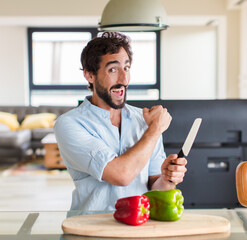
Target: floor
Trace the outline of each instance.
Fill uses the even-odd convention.
[[[71,202],[71,197],[72,191],[74,187],[73,183],[70,177],[66,171],[61,171],[61,174],[43,174],[31,175],[13,176],[8,174],[9,169],[14,166],[5,166],[0,166],[0,211],[65,211],[69,210]]]

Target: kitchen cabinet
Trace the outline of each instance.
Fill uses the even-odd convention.
[[[237,197],[235,179],[235,170],[241,159],[242,148],[240,147],[233,148],[233,147],[220,148],[208,147],[192,148],[189,156],[187,158],[188,162],[187,167],[188,170],[182,183],[177,186],[182,192],[185,200],[184,205],[188,208],[219,208],[223,207],[227,208],[240,207]],[[166,147],[166,153],[168,154],[173,153],[178,151],[178,148],[172,148]]]
[[[228,100],[168,100],[146,101],[128,101],[129,104],[142,108],[146,107],[150,108],[155,105],[161,105],[167,108],[172,117],[172,121],[167,131],[163,133],[164,146],[166,154],[177,153],[179,152],[195,118],[202,117],[202,123],[190,153],[188,157],[187,172],[183,182],[176,187],[181,189],[185,198],[185,207],[190,208],[230,208],[241,207],[237,198],[235,176],[236,168],[240,162],[247,160],[247,100]]]

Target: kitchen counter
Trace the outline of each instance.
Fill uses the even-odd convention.
[[[83,214],[79,212],[46,212],[4,212],[3,210],[0,214],[0,240],[46,240],[44,239],[53,240],[69,240],[92,239],[107,239],[105,238],[94,238],[73,235],[63,234],[61,227],[62,222],[69,216]],[[238,208],[234,209],[186,209],[184,213],[212,215],[224,217],[230,221],[231,225],[231,229],[230,233],[212,234],[192,236],[161,238],[156,239],[171,239],[186,240],[193,239],[197,240],[204,239],[202,240],[211,239],[231,239],[238,240],[247,239],[247,209],[243,208]],[[83,213],[87,215],[91,213]]]

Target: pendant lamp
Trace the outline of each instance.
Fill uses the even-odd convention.
[[[104,9],[102,14],[101,21],[99,24],[99,29],[105,31],[158,31],[166,29],[168,27],[167,20],[167,16],[161,0],[110,0]]]

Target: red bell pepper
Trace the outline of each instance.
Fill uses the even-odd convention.
[[[115,205],[116,210],[114,213],[114,218],[118,221],[131,225],[136,225],[134,226],[140,225],[144,223],[149,219],[150,211],[149,212],[150,207],[150,203],[148,197],[144,196],[133,196],[129,197],[123,198],[118,199]]]

